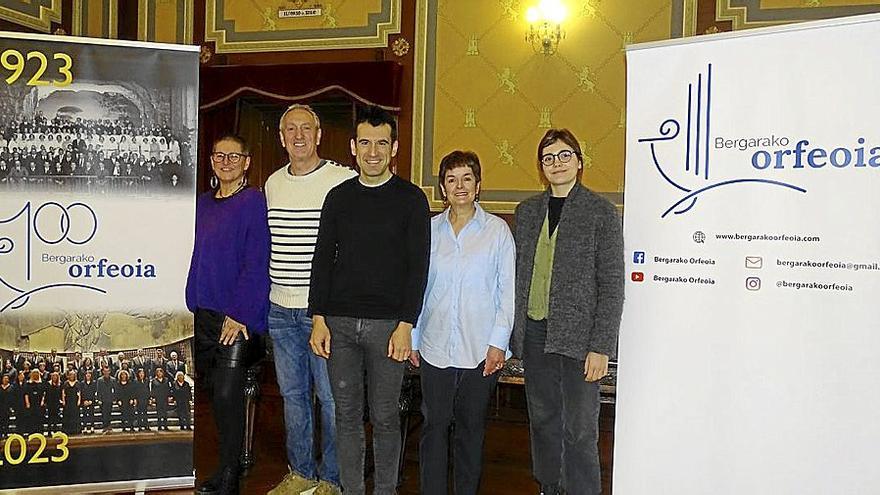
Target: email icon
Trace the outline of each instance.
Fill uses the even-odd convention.
[[[762,257],[756,256],[745,256],[745,267],[749,269],[761,269],[762,267],[763,261]]]

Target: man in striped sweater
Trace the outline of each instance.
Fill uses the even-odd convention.
[[[280,390],[284,401],[287,455],[291,472],[268,494],[277,495],[300,492],[319,486],[315,494],[338,493],[340,484],[336,451],[335,408],[327,372],[326,360],[313,354],[308,344],[313,322],[307,314],[311,270],[323,202],[329,190],[357,174],[350,169],[318,156],[317,149],[321,138],[320,119],[309,106],[294,104],[281,116],[279,137],[289,156],[289,164],[273,173],[265,184],[271,240],[270,276],[271,280],[269,330],[273,345],[275,367]],[[316,466],[311,396],[313,388],[320,404],[322,452],[320,469]]]

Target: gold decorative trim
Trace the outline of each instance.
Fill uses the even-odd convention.
[[[11,8],[10,7],[0,6],[0,18],[26,27],[50,34],[52,22],[60,23],[62,19],[62,0],[52,0],[51,7],[47,8],[41,5],[39,8],[39,17],[35,17]]]
[[[201,45],[200,50],[200,63],[204,65],[210,61],[213,56],[213,52],[209,45]]]
[[[880,11],[880,5],[864,3],[854,3],[850,5],[832,5],[824,6],[817,0],[805,1],[800,7],[778,8],[763,7],[762,0],[716,0],[716,21],[728,21],[732,23],[733,30],[781,25],[796,22],[825,19],[873,13]]]
[[[425,146],[424,138],[426,114],[425,107],[427,43],[428,39],[428,20],[429,10],[427,5],[429,0],[417,2],[417,9],[415,23],[414,79],[412,153],[411,181],[422,189],[428,199],[431,210],[436,211],[442,210],[444,206],[442,199],[435,197],[436,187],[422,185],[422,180],[425,164],[423,159]],[[429,162],[428,167],[432,166]]]
[[[73,6],[71,26],[71,34],[75,36],[82,36],[83,32],[82,3],[88,0],[73,0]]]
[[[227,40],[227,31],[217,25],[217,0],[207,0],[205,12],[205,41],[214,41],[217,53],[267,52],[359,48],[382,48],[388,45],[389,35],[401,33],[401,0],[391,0],[389,21],[377,23],[375,27],[376,32],[366,36],[352,36],[280,40],[233,41]],[[332,31],[331,28],[324,31]]]
[[[682,25],[682,36],[692,36],[696,35],[697,26],[698,8],[699,3],[698,0],[683,0]]]
[[[194,34],[195,15],[194,14],[194,0],[185,0],[184,17],[182,21],[184,24],[184,39],[180,41],[186,44],[193,44]]]
[[[118,0],[109,0],[108,14],[109,30],[109,36],[112,40],[118,38]]]
[[[178,13],[176,17],[177,32],[178,34],[173,41],[173,43],[184,44],[193,44],[195,16],[194,13],[194,0],[172,0],[177,7]],[[150,31],[151,17],[156,15],[155,12],[151,12],[150,7],[151,1],[155,3],[155,0],[138,0],[138,39],[144,41],[158,41],[155,39],[150,39]],[[160,42],[169,42],[167,39]],[[157,20],[152,19],[154,24]],[[157,38],[154,33],[153,38]]]
[[[138,39],[142,41],[147,41],[148,31],[148,22],[149,18],[148,13],[148,0],[138,0]]]
[[[771,21],[748,21],[748,8],[744,6],[732,6],[729,0],[716,0],[716,21],[731,21],[733,30],[738,30],[748,28],[771,26],[792,23],[794,19],[789,20]]]
[[[405,38],[401,37],[396,40],[392,43],[392,51],[395,55],[399,57],[403,57],[409,53],[410,49],[410,44]]]
[[[329,91],[338,90],[347,94],[356,100],[366,105],[376,106],[385,110],[395,112],[399,112],[401,107],[386,106],[373,102],[342,86],[338,85],[331,85],[305,94],[289,96],[275,93],[248,86],[241,87],[228,94],[218,99],[200,106],[198,110],[202,111],[207,110],[222,104],[236,97],[243,92],[250,92],[277,99],[288,101],[295,101],[310,98]]]
[[[77,36],[90,36],[86,29],[86,23],[89,21],[83,17],[83,3],[89,0],[73,0],[73,9],[71,19],[72,35]],[[107,35],[108,39],[118,39],[118,0],[102,0],[107,7],[108,18],[106,19]]]

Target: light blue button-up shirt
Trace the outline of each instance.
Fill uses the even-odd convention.
[[[421,358],[438,368],[453,367],[467,369],[477,368],[486,357],[489,345],[499,348],[509,357],[508,345],[513,325],[514,312],[515,244],[509,228],[505,221],[485,211],[476,203],[475,215],[456,236],[448,217],[449,209],[433,218],[431,224],[431,246],[429,274],[422,312],[412,334],[413,349],[420,351]]]

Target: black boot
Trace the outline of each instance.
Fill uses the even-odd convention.
[[[220,495],[239,495],[239,490],[240,472],[238,467],[225,467],[221,473],[219,489],[217,493]]]
[[[195,491],[196,495],[216,495],[219,493],[219,489],[221,481],[222,470],[218,470]]]

